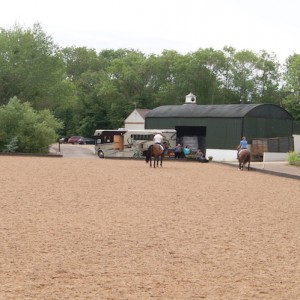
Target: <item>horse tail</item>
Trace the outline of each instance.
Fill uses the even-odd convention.
[[[147,163],[150,161],[152,153],[152,149],[153,145],[151,145],[148,149],[146,153],[146,160],[145,158],[146,162]]]

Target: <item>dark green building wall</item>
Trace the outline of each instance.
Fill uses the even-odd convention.
[[[200,127],[206,127],[206,133],[205,139],[206,143],[206,148],[217,149],[236,149],[236,148],[243,135],[245,136],[250,144],[253,138],[260,138],[283,137],[291,136],[293,132],[293,121],[288,119],[260,118],[251,117],[237,118],[167,118],[146,118],[145,127],[147,129],[175,129],[186,126],[190,127],[199,127],[199,135],[202,131]],[[197,128],[193,128],[195,129],[197,132]]]
[[[293,124],[293,134],[299,135],[300,133],[300,121],[294,121]]]
[[[249,141],[254,138],[266,138],[281,137],[285,137],[292,136],[293,132],[293,121],[288,119],[279,119],[263,118],[245,117],[243,123],[244,121],[243,129],[244,135],[246,135]]]
[[[241,136],[241,126],[242,120],[239,118],[216,118],[218,119],[212,118],[208,118],[207,121],[207,130],[206,134],[207,148],[228,149],[235,149],[239,143]]]
[[[206,148],[231,149],[235,149],[239,142],[241,138],[241,129],[242,119],[238,118],[151,118],[146,120],[145,127],[147,129],[175,129],[178,127],[182,127],[186,126],[191,127],[199,127],[199,133],[200,131],[200,127],[206,127]]]

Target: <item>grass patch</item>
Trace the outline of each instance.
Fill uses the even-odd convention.
[[[191,155],[187,155],[185,156],[186,160],[196,160],[196,155],[190,154]]]
[[[289,152],[288,156],[288,160],[289,164],[297,166],[300,166],[300,153],[298,152]]]

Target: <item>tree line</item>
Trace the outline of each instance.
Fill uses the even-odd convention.
[[[181,54],[173,50],[165,50],[160,54],[145,54],[137,50],[129,49],[106,49],[99,52],[85,47],[72,47],[62,48],[55,44],[51,36],[47,35],[39,24],[26,29],[16,25],[9,29],[0,29],[0,106],[7,106],[13,97],[22,103],[27,103],[37,112],[48,110],[60,124],[55,126],[60,136],[80,135],[91,136],[96,128],[122,128],[125,119],[135,108],[145,108],[150,109],[166,104],[176,105],[184,103],[185,95],[191,92],[196,95],[198,104],[274,103],[286,109],[296,120],[300,120],[300,54],[291,54],[286,60],[285,64],[280,64],[275,54],[263,50],[258,53],[248,50],[237,50],[232,47],[225,46],[221,51],[211,48],[200,48],[196,51],[186,54]]]

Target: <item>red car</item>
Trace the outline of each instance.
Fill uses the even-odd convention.
[[[82,136],[72,136],[68,139],[68,143],[75,144],[79,142],[79,140],[83,138]]]

